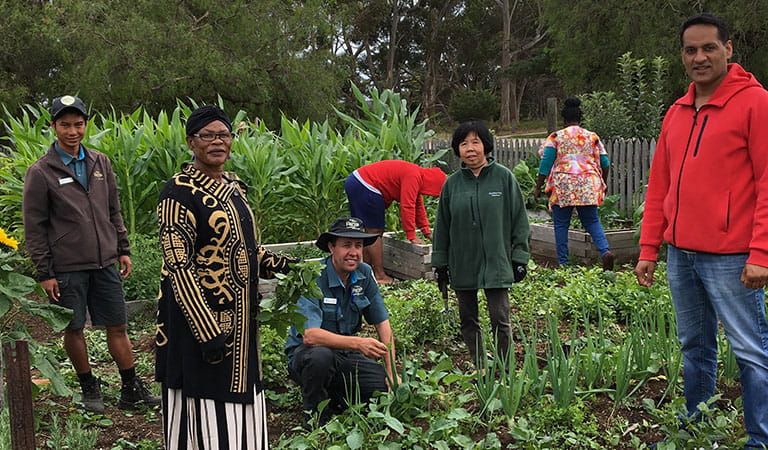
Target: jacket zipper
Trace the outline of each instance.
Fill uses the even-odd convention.
[[[477,223],[475,215],[475,198],[470,197],[470,210],[473,227],[477,225]],[[477,184],[476,186],[476,196],[477,194]]]
[[[96,219],[93,206],[90,189],[92,185],[92,179],[91,181],[90,176],[95,169],[96,162],[94,162],[94,170],[91,171],[91,173],[87,173],[88,177],[88,189],[83,188],[85,191],[89,203],[89,207],[91,214],[93,226],[95,234],[95,239],[97,247],[98,259],[98,265],[100,269],[103,268],[103,263],[102,252]],[[86,168],[87,171],[87,165]]]
[[[698,153],[700,144],[704,130],[708,120],[708,115],[705,115],[698,135],[695,148],[694,150],[693,157],[696,157]]]
[[[677,245],[676,236],[676,230],[680,207],[680,191],[681,181],[685,163],[686,162],[690,144],[697,123],[697,119],[699,111],[700,110],[696,109],[693,116],[693,121],[685,149],[678,176],[676,192],[676,207],[672,230],[672,245]]]
[[[475,221],[475,216],[474,207],[472,213],[473,217],[473,221],[477,226],[480,233],[480,243],[483,267],[481,267],[482,281],[481,285],[484,286],[486,285],[485,274],[486,276],[486,269],[484,266],[486,260],[485,249],[485,240],[483,234],[483,230],[482,225],[480,222],[480,182],[479,177],[475,177],[475,184],[476,190],[475,194],[476,202],[477,214],[477,218]]]

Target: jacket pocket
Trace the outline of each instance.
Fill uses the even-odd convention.
[[[73,230],[68,230],[57,236],[56,236],[51,244],[51,247],[55,247],[61,243],[64,238],[65,238],[73,232]]]

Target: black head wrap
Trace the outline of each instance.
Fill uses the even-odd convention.
[[[210,123],[217,120],[222,122],[231,133],[232,128],[231,121],[227,114],[222,109],[215,105],[206,105],[197,109],[188,117],[186,125],[186,135],[191,136]]]

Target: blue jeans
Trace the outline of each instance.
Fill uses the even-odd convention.
[[[717,349],[718,317],[722,323],[739,365],[743,399],[745,427],[750,438],[746,446],[768,445],[768,324],[766,320],[764,289],[748,289],[739,281],[748,254],[716,254],[686,251],[669,245],[667,275],[676,313],[678,336],[682,346],[684,391],[687,407],[690,415],[697,411],[697,405],[714,395],[717,372]]]
[[[609,246],[603,229],[598,216],[598,207],[593,205],[589,206],[567,206],[561,207],[557,205],[552,205],[552,213],[554,224],[555,240],[557,256],[559,265],[566,265],[569,263],[568,234],[572,212],[575,207],[583,227],[591,236],[594,244],[599,252],[601,257],[609,252]]]

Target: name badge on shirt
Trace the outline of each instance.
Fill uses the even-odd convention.
[[[62,185],[68,184],[74,182],[74,179],[71,177],[66,177],[64,178],[60,178],[59,180],[59,184]]]
[[[335,298],[324,297],[323,302],[324,304],[335,305],[337,304],[337,299]]]

